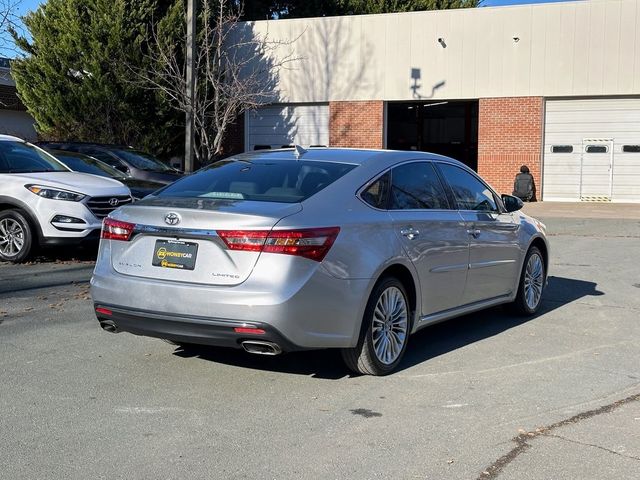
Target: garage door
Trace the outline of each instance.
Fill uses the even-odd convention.
[[[543,199],[563,201],[595,201],[640,202],[640,98],[620,98],[616,99],[594,99],[550,100],[546,102],[543,183]]]
[[[263,107],[249,113],[246,117],[246,133],[245,144],[248,151],[267,148],[280,148],[287,145],[296,144],[303,146],[327,146],[329,142],[329,104],[287,104]]]

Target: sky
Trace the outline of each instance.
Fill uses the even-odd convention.
[[[542,3],[566,1],[571,1],[569,0],[484,0],[482,6],[495,6],[516,5],[523,4]],[[18,13],[22,15],[31,10],[35,10],[39,5],[46,2],[46,0],[21,0],[19,11]],[[0,48],[0,56],[13,57],[15,56],[15,52]],[[7,38],[3,33],[2,38]]]

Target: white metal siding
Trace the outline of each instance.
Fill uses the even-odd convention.
[[[291,103],[377,99],[381,100],[462,99],[525,96],[560,97],[573,96],[640,95],[640,0],[601,0],[534,4],[513,6],[334,17],[272,20],[242,23],[247,34],[267,36],[272,41],[282,40],[287,44],[274,52],[279,59],[297,58],[278,72],[278,94],[280,103]],[[437,41],[443,38],[446,48]]]
[[[268,145],[272,148],[280,148],[285,145],[296,144],[303,146],[320,145],[329,146],[329,104],[305,105],[274,105],[260,108],[247,114],[245,150],[250,151],[257,145]]]
[[[550,100],[546,102],[543,193],[543,200],[577,201],[586,199],[610,196],[611,201],[622,202],[640,202],[640,153],[630,153],[622,151],[625,145],[640,145],[640,98],[602,98],[593,99]],[[613,153],[584,153],[585,145],[606,145],[613,148]],[[553,145],[572,145],[573,153],[552,153]],[[611,161],[612,171],[608,170]]]

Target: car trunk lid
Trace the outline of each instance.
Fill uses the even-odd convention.
[[[248,278],[260,255],[261,251],[230,250],[218,234],[217,230],[248,230],[269,231],[279,220],[302,210],[300,203],[285,203],[202,199],[164,198],[159,202],[152,198],[140,201],[135,205],[123,207],[112,215],[115,220],[135,224],[133,233],[128,241],[111,240],[111,262],[114,269],[121,274],[154,279],[207,285],[228,286],[240,284]]]

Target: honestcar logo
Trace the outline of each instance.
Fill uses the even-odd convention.
[[[172,258],[183,258],[190,259],[193,257],[193,253],[168,251],[165,247],[161,247],[156,254],[159,259]]]

